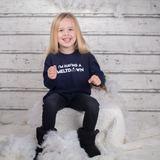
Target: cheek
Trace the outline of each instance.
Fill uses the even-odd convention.
[[[61,35],[59,33],[57,37],[59,42],[60,39],[61,41]]]
[[[73,34],[74,40],[76,40],[77,39],[76,34]]]

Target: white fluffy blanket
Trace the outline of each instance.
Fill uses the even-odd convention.
[[[141,149],[150,142],[145,140],[144,138],[156,137],[156,136],[160,135],[160,130],[159,126],[152,127],[142,131],[138,134],[137,139],[132,142],[128,142],[133,138],[133,134],[126,132],[125,121],[127,118],[126,116],[124,120],[124,116],[120,107],[123,103],[122,99],[112,92],[108,86],[109,93],[102,91],[93,90],[91,95],[99,100],[100,104],[100,111],[98,120],[96,128],[100,130],[100,132],[96,138],[96,144],[100,150],[102,155],[91,158],[88,157],[84,150],[80,148],[78,140],[76,131],[82,124],[84,114],[68,108],[59,111],[57,115],[56,128],[59,130],[56,133],[51,131],[46,135],[46,140],[42,146],[44,149],[42,153],[39,157],[39,160],[85,160],[89,159],[98,160],[127,160],[125,158],[126,152],[132,150]],[[29,110],[26,114],[22,115],[6,114],[2,114],[0,118],[1,125],[0,126],[0,160],[32,160],[35,154],[36,143],[36,127],[41,126],[42,103],[41,101],[37,101],[32,109]],[[132,117],[127,119],[130,123],[134,118]],[[160,146],[159,143],[154,142],[156,145]],[[128,139],[131,134],[132,138]],[[115,87],[113,85],[112,89]]]

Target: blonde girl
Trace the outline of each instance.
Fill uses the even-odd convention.
[[[52,54],[57,54],[59,50],[58,39],[57,37],[59,25],[62,19],[67,18],[72,20],[74,24],[75,34],[76,32],[76,38],[77,38],[75,43],[74,45],[75,49],[79,49],[79,51],[81,54],[85,54],[89,52],[88,47],[83,37],[82,38],[82,34],[77,20],[73,14],[69,13],[61,13],[63,14],[59,14],[54,20],[51,26],[50,37],[50,44],[48,49],[47,54],[54,53]]]
[[[62,109],[68,107],[78,111],[84,111],[84,117],[82,125],[77,130],[80,146],[85,150],[89,157],[100,155],[100,151],[98,149],[95,145],[95,140],[97,133],[98,135],[99,130],[94,130],[97,122],[99,110],[99,104],[96,99],[90,96],[91,92],[91,84],[97,86],[101,86],[103,82],[103,78],[104,74],[100,69],[100,67],[94,56],[90,52],[87,47],[87,45],[83,37],[78,23],[74,15],[70,13],[60,13],[54,20],[51,27],[50,38],[50,44],[47,52],[47,56],[45,61],[43,74],[44,82],[45,87],[49,88],[49,92],[44,96],[43,101],[43,105],[42,126],[37,128],[37,138],[39,146],[44,142],[43,136],[50,130],[57,131],[55,127],[55,123],[56,117],[57,112]],[[34,160],[36,160],[40,151],[41,153],[43,148],[37,147],[36,151],[36,155]]]

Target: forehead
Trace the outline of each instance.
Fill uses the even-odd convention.
[[[74,23],[72,19],[68,18],[65,18],[61,20],[59,25],[59,29],[61,27],[74,27]]]

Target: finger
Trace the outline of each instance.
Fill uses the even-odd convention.
[[[92,76],[88,81],[89,83],[93,83],[94,79],[94,76]]]
[[[54,66],[53,67],[54,72],[57,72],[57,68],[56,65]]]
[[[101,83],[101,81],[98,76],[94,75],[91,77],[91,82],[95,85],[100,85]]]
[[[48,69],[49,72],[53,72],[53,71],[57,70],[57,69],[56,65],[52,66]]]
[[[93,75],[91,78],[91,82],[94,83],[96,82],[97,78],[97,77]]]
[[[90,80],[89,78],[88,83],[91,83],[91,79]]]
[[[94,77],[93,75],[88,81],[89,83],[93,83]]]

